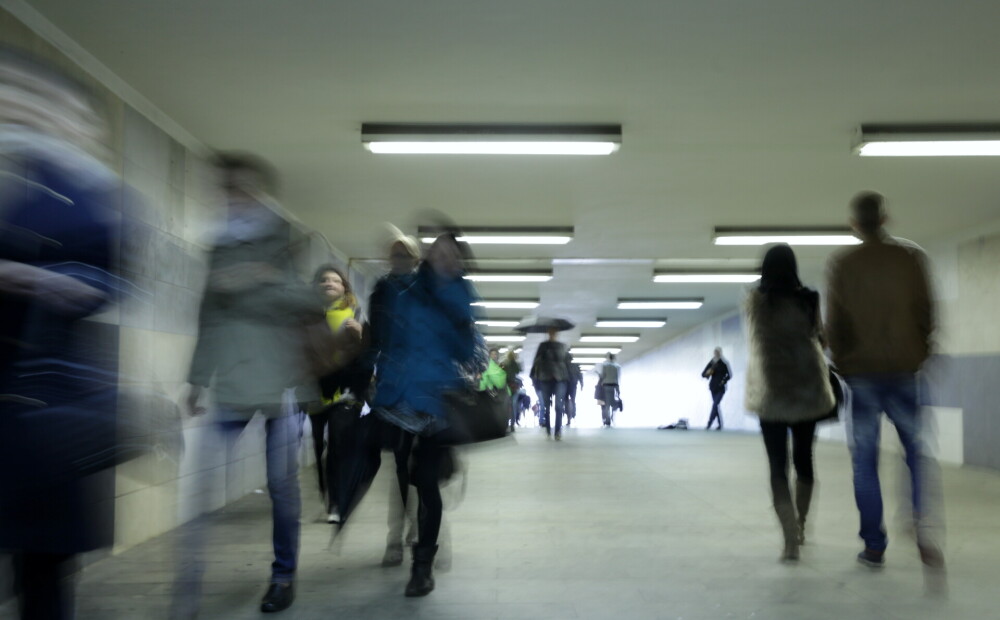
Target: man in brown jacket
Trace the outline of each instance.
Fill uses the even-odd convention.
[[[847,422],[848,441],[851,448],[856,502],[860,513],[860,535],[866,545],[857,560],[872,567],[882,567],[887,541],[878,468],[881,415],[884,411],[894,425],[902,443],[911,476],[914,520],[921,518],[923,501],[922,450],[918,398],[918,373],[930,354],[935,312],[929,282],[926,256],[915,244],[889,236],[883,228],[886,218],[881,194],[865,191],[852,199],[852,224],[863,243],[836,253],[828,264],[827,335],[833,360],[852,390],[852,409]],[[922,560],[930,566],[941,567],[944,562],[936,546],[925,540],[918,540]]]

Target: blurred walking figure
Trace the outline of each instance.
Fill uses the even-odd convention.
[[[442,514],[441,482],[449,473],[444,469],[454,463],[450,448],[444,443],[449,425],[444,400],[445,391],[463,389],[464,381],[461,366],[468,364],[476,355],[477,340],[471,303],[475,300],[475,292],[464,278],[463,249],[452,234],[439,236],[429,250],[412,283],[396,297],[391,328],[379,354],[374,411],[382,420],[418,436],[413,451],[412,483],[416,486],[420,501],[418,542],[414,545],[410,580],[405,589],[406,596],[415,597],[428,595],[435,587],[432,568],[438,545]]]
[[[101,162],[106,125],[93,106],[89,92],[54,69],[11,51],[0,50],[0,551],[13,554],[14,578],[21,619],[66,619],[74,617],[74,575],[77,555],[113,543],[113,528],[118,336],[115,326],[87,320],[115,299],[115,207],[122,188],[118,177]]]
[[[420,254],[417,240],[402,233],[399,229],[390,225],[391,238],[389,248],[390,272],[377,281],[369,300],[370,312],[370,347],[368,353],[370,364],[377,369],[381,352],[387,345],[396,320],[396,303],[401,293],[413,283]],[[390,488],[386,549],[382,561],[382,566],[400,566],[404,559],[404,544],[411,545],[417,538],[417,495],[410,492],[410,458],[414,441],[414,434],[392,425],[387,425],[385,440],[387,447],[393,451],[397,484],[395,488]]]
[[[518,422],[521,413],[519,394],[523,390],[520,379],[517,377],[521,371],[521,366],[517,358],[517,353],[512,346],[508,351],[501,365],[506,377],[508,391],[511,396],[511,416],[509,430],[513,433]]]
[[[717,347],[714,352],[713,358],[709,361],[702,373],[702,377],[709,379],[709,388],[712,396],[713,404],[706,430],[710,430],[713,422],[717,420],[717,430],[721,431],[723,424],[720,407],[721,401],[725,394],[728,381],[732,378],[731,368],[722,355],[722,349]]]
[[[604,427],[608,428],[612,426],[616,405],[620,399],[620,384],[621,368],[617,361],[616,354],[608,353],[606,357],[606,361],[602,364],[599,375],[598,383],[600,387],[602,398],[600,399],[602,412],[602,419]]]
[[[559,329],[553,327],[548,330],[548,340],[540,344],[536,352],[530,375],[538,397],[540,422],[545,428],[547,436],[552,434],[552,400],[555,400],[554,424],[555,428],[555,439],[560,441],[562,432],[562,419],[565,412],[565,404],[567,385],[570,378],[570,359],[566,346],[557,340]]]
[[[583,375],[579,364],[575,363],[570,356],[570,377],[567,383],[567,392],[565,409],[567,418],[566,425],[569,426],[575,420],[577,405],[576,401],[578,389],[583,387]]]
[[[834,411],[835,399],[829,380],[829,370],[823,353],[824,343],[820,316],[819,293],[802,285],[798,278],[796,256],[788,245],[777,245],[768,250],[762,262],[760,285],[751,291],[745,303],[746,325],[750,350],[746,383],[746,409],[758,415],[770,469],[770,484],[774,507],[784,535],[783,562],[799,559],[799,545],[804,542],[804,529],[814,488],[813,447],[816,422]],[[789,485],[788,440],[790,434],[792,441],[792,460],[796,474],[794,501]]]
[[[852,224],[863,243],[833,255],[828,266],[827,332],[834,362],[851,389],[853,406],[848,421],[848,438],[853,458],[855,496],[860,515],[860,536],[866,546],[857,559],[868,566],[882,567],[888,540],[885,528],[878,465],[881,415],[883,411],[894,425],[905,452],[905,460],[910,472],[912,515],[922,562],[934,569],[945,565],[938,542],[932,537],[927,520],[935,506],[928,506],[925,473],[935,465],[925,450],[921,436],[918,374],[931,352],[935,319],[926,256],[915,244],[891,237],[884,229],[886,218],[882,196],[871,191],[856,195],[851,202]]]
[[[339,521],[336,503],[337,461],[335,427],[330,423],[333,405],[345,398],[364,399],[363,392],[366,386],[351,385],[350,374],[346,368],[353,353],[348,347],[334,352],[337,358],[331,363],[339,370],[320,379],[321,402],[310,405],[309,412],[320,492],[324,502],[329,524]],[[362,335],[362,326],[356,319],[359,310],[356,298],[344,273],[331,264],[319,266],[314,276],[313,283],[322,299],[329,328],[343,342],[353,341],[360,347]]]
[[[323,307],[313,289],[295,277],[291,252],[292,227],[272,197],[276,177],[270,166],[253,155],[220,154],[215,161],[226,195],[226,220],[216,238],[209,257],[209,271],[199,316],[199,331],[188,379],[191,386],[187,404],[193,416],[207,413],[201,398],[212,385],[216,407],[209,416],[200,450],[196,453],[197,471],[201,471],[221,453],[229,463],[235,444],[251,418],[259,412],[266,418],[266,475],[272,507],[274,560],[268,590],[260,604],[263,612],[281,611],[292,604],[298,556],[301,506],[298,475],[298,455],[303,421],[288,390],[317,380],[309,374],[300,338],[304,324],[324,322]],[[205,517],[198,517],[184,528],[174,612],[175,616],[196,616],[204,560]],[[194,507],[196,516],[209,509],[210,488],[198,488],[194,496],[201,504]],[[196,476],[204,486],[210,476]]]

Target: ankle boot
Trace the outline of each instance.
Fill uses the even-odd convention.
[[[805,543],[805,523],[810,507],[814,486],[812,481],[807,482],[800,480],[796,480],[795,491],[795,501],[798,518],[799,533],[798,542],[800,545]]]
[[[411,571],[411,577],[404,592],[406,597],[422,597],[433,591],[435,585],[432,573],[433,560],[438,548],[436,545],[428,547],[413,547],[413,561]]]
[[[783,561],[795,561],[799,559],[799,528],[795,515],[795,511],[791,503],[775,503],[775,510],[782,528],[784,540],[784,549],[780,559]]]

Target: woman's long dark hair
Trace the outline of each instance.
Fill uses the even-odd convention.
[[[794,293],[802,288],[802,284],[798,276],[797,261],[794,253],[790,246],[783,244],[778,244],[769,249],[765,255],[761,267],[761,278],[758,289],[764,294],[783,293]]]

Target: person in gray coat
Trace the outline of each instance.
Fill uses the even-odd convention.
[[[788,245],[777,245],[767,252],[762,263],[760,285],[751,291],[745,303],[745,316],[749,350],[745,395],[745,408],[758,416],[770,467],[770,482],[774,505],[784,536],[783,561],[793,561],[799,558],[799,545],[804,542],[804,528],[813,493],[814,479],[812,452],[816,422],[830,414],[836,404],[823,351],[823,334],[819,317],[819,293],[802,285],[799,279],[795,255]],[[792,436],[792,459],[796,473],[794,504],[788,478],[788,435]]]

